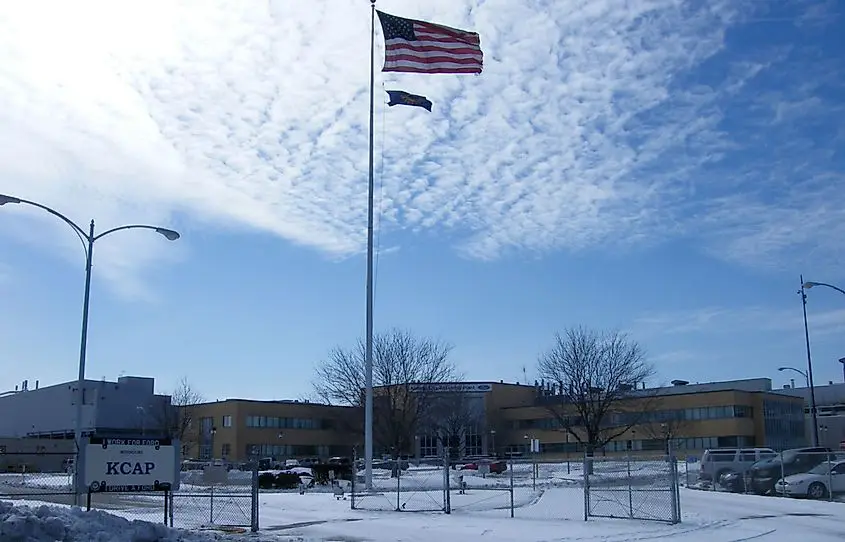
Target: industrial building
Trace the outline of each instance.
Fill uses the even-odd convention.
[[[160,434],[163,430],[171,400],[170,395],[162,395],[154,393],[154,378],[121,375],[116,382],[107,381],[85,380],[83,389],[82,430],[84,435],[93,434],[124,435]],[[41,387],[37,383],[31,389],[26,381],[14,389],[0,394],[0,412],[15,414],[0,416],[0,437],[13,438],[73,438],[76,422],[78,391],[77,381]]]
[[[814,392],[817,410],[819,445],[834,449],[845,449],[845,383],[835,384],[830,381],[828,385],[814,386]],[[804,408],[806,423],[806,438],[808,442],[812,442],[812,414],[810,409],[811,403],[810,387],[795,388],[794,383],[775,392],[779,394],[800,397],[804,402]]]
[[[633,385],[604,422],[613,433],[635,421],[632,427],[607,443],[598,453],[657,453],[666,449],[667,441],[681,454],[699,455],[706,448],[756,446],[786,449],[808,444],[803,399],[796,390],[773,390],[770,378],[701,383],[674,381],[672,386],[645,389]],[[261,401],[245,399],[230,399],[182,407],[189,412],[187,429],[182,436],[185,459],[225,459],[239,463],[254,453],[279,460],[290,458],[349,456],[363,451],[363,417],[361,408],[333,406],[302,401]],[[462,405],[473,412],[472,421],[461,428],[457,447],[462,455],[525,455],[533,438],[539,441],[539,453],[550,459],[584,453],[583,446],[561,428],[561,415],[570,416],[572,409],[552,385],[540,382],[533,385],[499,382],[414,383],[407,388],[411,394],[461,398]],[[86,380],[83,410],[83,433],[154,435],[164,431],[162,423],[170,406],[170,396],[155,394],[153,378],[123,376],[115,382]],[[76,382],[31,389],[24,385],[0,398],[0,412],[16,412],[16,416],[0,416],[0,437],[72,438],[75,422]],[[420,458],[443,455],[442,442],[421,422],[410,443],[399,453]],[[839,433],[831,424],[829,441],[837,440]],[[376,445],[376,455],[392,452]],[[378,409],[382,393],[377,387],[375,397]],[[582,430],[576,420],[571,426],[578,435]]]
[[[242,399],[229,399],[184,407],[190,410],[190,424],[184,438],[183,447],[188,458],[201,460],[220,459],[236,462],[246,461],[254,451],[259,457],[279,459],[312,457],[324,459],[335,456],[351,456],[355,447],[363,443],[361,435],[362,425],[359,409],[321,404],[295,400],[265,401]]]
[[[610,436],[630,425],[630,429],[619,434],[596,452],[602,454],[637,453],[663,453],[669,443],[681,455],[699,455],[706,448],[763,446],[781,450],[807,445],[803,404],[800,398],[773,392],[771,379],[766,378],[694,384],[681,380],[673,381],[671,386],[652,388],[631,386],[624,399],[614,404],[604,422],[606,434]],[[410,385],[411,393],[426,393],[426,402],[432,402],[436,394],[465,396],[461,408],[467,408],[476,414],[461,432],[457,447],[463,455],[527,455],[532,440],[538,440],[540,455],[550,458],[584,453],[585,449],[577,439],[562,429],[561,419],[575,415],[575,409],[565,403],[565,396],[556,392],[553,385],[541,382],[531,385],[488,382],[457,382],[432,385]],[[424,422],[415,437],[411,453],[417,457],[438,456],[443,453],[442,438],[425,429]],[[583,429],[576,420],[570,420],[573,431],[585,440]]]
[[[678,379],[671,386],[648,389],[633,389],[614,408],[606,423],[608,434],[615,434],[621,428],[634,423],[629,429],[610,441],[598,452],[603,454],[634,453],[662,453],[669,444],[680,455],[699,455],[704,449],[720,447],[768,447],[779,450],[807,445],[802,399],[773,392],[770,378],[753,379],[694,384]],[[525,452],[530,439],[539,439],[541,455],[556,456],[584,453],[583,446],[560,429],[560,412],[566,412],[566,405],[561,403],[562,397],[539,386],[536,401],[532,406],[504,407],[501,412],[506,430],[504,443],[507,452]],[[574,432],[583,434],[577,423],[573,423]]]

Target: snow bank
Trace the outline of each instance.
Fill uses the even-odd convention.
[[[77,508],[65,508],[44,505],[36,507],[22,506],[14,506],[11,502],[0,501],[0,541],[7,542],[193,542],[205,542],[225,540],[234,540],[234,538],[207,533],[192,533],[169,528],[163,525],[140,521],[130,521],[120,517],[100,511],[87,512]]]

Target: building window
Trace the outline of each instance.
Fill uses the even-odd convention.
[[[466,427],[464,430],[464,455],[473,456],[481,455],[483,450],[481,437],[478,433],[477,427]]]
[[[223,427],[232,427],[232,416],[230,415],[226,415],[228,416],[223,416]]]
[[[206,461],[211,459],[212,453],[212,448],[210,444],[200,446],[199,455],[199,459],[202,461]]]
[[[231,454],[231,444],[227,443],[223,443],[221,447],[221,454],[223,458],[223,459],[227,459]]]
[[[438,450],[437,441],[436,437],[429,435],[424,435],[419,438],[420,444],[420,455],[423,457],[434,457],[438,456]]]

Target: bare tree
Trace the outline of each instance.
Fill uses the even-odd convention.
[[[394,456],[411,452],[415,433],[430,404],[431,390],[422,384],[443,383],[457,378],[455,367],[448,358],[452,347],[437,340],[416,337],[408,331],[394,329],[388,332],[376,334],[373,341],[373,370],[374,404],[373,430],[374,444],[384,452],[389,452]],[[365,397],[365,343],[359,340],[355,348],[348,349],[337,347],[330,351],[328,357],[317,366],[313,385],[315,395],[328,404],[338,404],[363,407]]]
[[[451,459],[465,455],[465,443],[466,435],[471,433],[478,434],[483,416],[483,404],[459,392],[448,392],[432,396],[424,419],[421,420],[421,430],[436,438]]]
[[[629,430],[640,423],[644,414],[652,410],[650,391],[637,390],[638,385],[654,376],[654,368],[647,362],[640,346],[626,335],[616,331],[598,332],[579,327],[567,330],[564,335],[556,334],[554,347],[539,357],[538,372],[542,378],[554,383],[555,393],[542,399],[562,429],[584,446],[588,455]]]
[[[172,439],[179,439],[183,456],[188,456],[193,446],[199,444],[199,432],[195,422],[195,405],[202,403],[205,398],[194,388],[186,377],[181,377],[171,394],[169,403],[162,403],[158,411],[154,413],[154,420],[163,434]]]

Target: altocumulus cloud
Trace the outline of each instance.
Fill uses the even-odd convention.
[[[539,252],[604,244],[650,243],[676,235],[692,235],[721,257],[743,261],[780,257],[810,236],[807,224],[798,238],[783,238],[782,228],[801,224],[801,212],[825,201],[811,227],[831,233],[821,243],[842,239],[842,195],[829,188],[843,179],[835,172],[832,146],[800,133],[793,117],[813,115],[826,126],[836,125],[835,93],[817,93],[821,85],[840,85],[820,66],[799,81],[787,76],[811,51],[772,46],[732,56],[728,35],[751,23],[764,2],[731,0],[703,2],[649,1],[432,0],[416,3],[383,0],[381,10],[480,32],[486,67],[482,76],[377,75],[377,164],[383,188],[383,228],[442,229],[466,256],[493,260],[512,250]],[[339,257],[357,253],[365,242],[369,9],[366,2],[272,0],[259,3],[232,0],[117,2],[87,0],[80,2],[11,2],[0,7],[0,190],[74,209],[74,218],[99,217],[105,223],[130,220],[192,222],[261,229]],[[436,104],[431,115],[408,108],[385,111],[382,84],[424,94]],[[155,256],[161,245],[137,237],[106,254],[122,268]],[[778,91],[760,92],[764,75]],[[777,189],[763,195],[759,184],[772,183]],[[790,16],[798,17],[808,10],[799,5]]]

